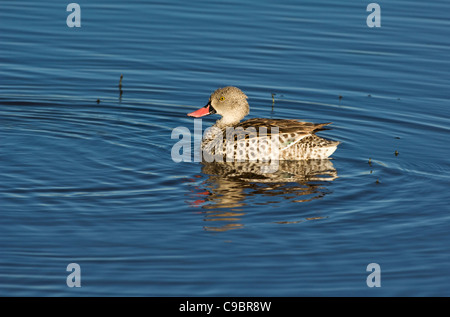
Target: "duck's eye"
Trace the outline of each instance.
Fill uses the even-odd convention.
[[[219,99],[219,101],[224,101],[225,99],[225,97],[221,96]]]

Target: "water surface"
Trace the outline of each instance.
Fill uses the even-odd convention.
[[[177,2],[111,1],[81,1],[81,28],[66,27],[66,4],[49,1],[1,1],[0,18],[0,295],[10,296],[448,296],[450,248],[448,193],[450,164],[448,158],[450,64],[448,2],[381,1],[381,28],[369,28],[366,24],[366,3],[350,1],[280,1]],[[212,90],[227,85],[239,86],[248,96],[251,108],[250,117],[295,118],[313,122],[333,122],[331,130],[320,132],[321,136],[342,142],[330,161],[314,164],[301,163],[285,167],[301,173],[302,178],[266,181],[230,174],[230,169],[196,162],[173,163],[171,131],[180,125],[194,131],[194,121],[185,114],[205,105]],[[378,263],[381,268],[381,288],[369,288],[366,283],[368,263]],[[77,262],[81,268],[81,288],[68,288],[66,266]],[[217,117],[203,119],[203,128],[213,124]]]

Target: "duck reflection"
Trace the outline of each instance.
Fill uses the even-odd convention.
[[[202,208],[205,216],[204,221],[212,223],[204,228],[210,231],[224,231],[244,227],[240,222],[245,214],[242,207],[248,204],[265,206],[272,204],[280,203],[280,197],[295,203],[306,202],[324,197],[329,192],[326,185],[337,178],[337,172],[330,160],[313,160],[279,161],[279,169],[273,173],[261,173],[261,163],[237,162],[202,162],[202,173],[208,177],[195,190],[196,200],[190,203],[195,207]]]

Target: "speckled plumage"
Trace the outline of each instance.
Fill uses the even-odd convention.
[[[334,152],[340,142],[328,140],[314,134],[330,123],[323,123],[317,124],[289,119],[275,119],[255,118],[240,122],[249,112],[247,97],[241,90],[235,87],[226,87],[218,89],[212,93],[207,106],[209,114],[216,113],[222,116],[204,135],[202,143],[203,153],[219,161],[251,161],[289,160],[326,159]]]

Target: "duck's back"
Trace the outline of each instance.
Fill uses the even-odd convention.
[[[328,140],[315,135],[316,132],[327,129],[324,127],[332,123],[321,123],[317,124],[308,122],[304,122],[292,119],[272,119],[257,118],[244,121],[238,125],[244,129],[252,127],[259,131],[259,128],[266,127],[268,136],[271,136],[271,131],[276,132],[272,128],[278,128],[280,148],[280,160],[316,159],[323,159],[329,157],[336,149],[340,142]]]

